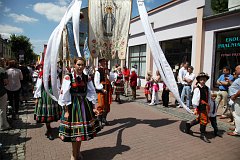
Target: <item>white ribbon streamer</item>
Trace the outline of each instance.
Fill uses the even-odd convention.
[[[57,86],[57,60],[59,52],[60,44],[64,27],[72,17],[74,34],[75,46],[79,56],[81,57],[81,55],[79,49],[79,28],[80,10],[82,2],[82,0],[73,0],[69,6],[68,7],[59,25],[55,28],[50,37],[47,45],[47,49],[45,57],[44,56],[43,77],[44,87],[46,91],[53,100],[57,101],[58,99],[59,94]],[[51,83],[52,87],[53,95],[49,93],[49,88],[48,84],[49,78],[49,72],[51,72]]]
[[[139,13],[140,17],[145,33],[148,43],[151,49],[154,62],[157,68],[160,72],[162,78],[164,82],[169,89],[173,94],[176,99],[185,110],[190,113],[194,113],[181,101],[181,99],[179,95],[178,89],[172,70],[166,59],[164,54],[155,35],[153,30],[150,24],[148,19],[148,15],[145,7],[144,0],[137,0],[138,8]]]

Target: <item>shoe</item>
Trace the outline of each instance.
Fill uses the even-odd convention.
[[[205,142],[207,143],[211,143],[205,135],[201,135],[200,138],[201,139]]]
[[[48,138],[50,140],[54,140],[53,136],[51,135],[49,135]]]
[[[233,120],[229,119],[228,121],[229,123],[233,122]]]
[[[104,117],[102,121],[105,125],[105,126],[109,126],[110,124]]]
[[[240,135],[234,132],[228,132],[227,134],[231,136],[240,136]]]
[[[149,106],[154,106],[156,104],[154,103],[150,103]]]
[[[185,133],[189,134],[190,132],[190,127],[191,129],[190,123],[186,123],[185,129]]]
[[[234,131],[235,131],[235,128],[234,127],[230,127],[229,130]]]
[[[178,105],[177,108],[184,108],[180,105]]]

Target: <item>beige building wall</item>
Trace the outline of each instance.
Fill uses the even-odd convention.
[[[204,25],[203,18],[204,8],[202,7],[198,8],[197,9],[197,17],[196,38],[196,42],[192,42],[195,43],[196,43],[195,60],[195,66],[193,66],[194,68],[194,73],[197,74],[202,71],[203,71],[203,57],[204,59],[203,55],[204,55],[203,51],[204,45],[203,47],[204,43]]]

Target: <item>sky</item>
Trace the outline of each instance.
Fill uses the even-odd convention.
[[[43,51],[44,44],[47,44],[49,38],[52,32],[59,23],[67,8],[71,1],[72,0],[11,0],[0,0],[0,33],[3,38],[8,38],[12,34],[23,35],[29,38],[33,46],[34,53],[39,54]],[[171,0],[145,0],[145,5],[148,11],[150,10],[170,1]],[[132,13],[132,17],[138,16],[137,0],[133,0]],[[87,7],[88,5],[88,0],[82,0],[82,8]]]

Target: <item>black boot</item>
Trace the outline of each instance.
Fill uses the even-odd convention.
[[[189,123],[186,123],[185,129],[185,133],[189,134],[190,132],[191,127],[199,123],[197,120],[194,120]]]
[[[107,118],[103,118],[103,124],[104,122],[105,126],[109,126],[111,124],[105,119]]]
[[[190,133],[190,129],[191,127],[190,123],[186,123],[185,129],[185,133],[189,134]]]
[[[50,125],[50,123],[46,123],[47,131],[45,135],[46,135],[49,140],[54,140],[53,136],[52,135],[52,129]]]
[[[201,131],[200,140],[201,138],[204,142],[208,143],[211,143],[205,135],[206,131],[206,126],[201,124],[200,125],[200,133]]]
[[[103,129],[103,120],[102,115],[98,115],[97,118],[98,119],[100,128]]]

